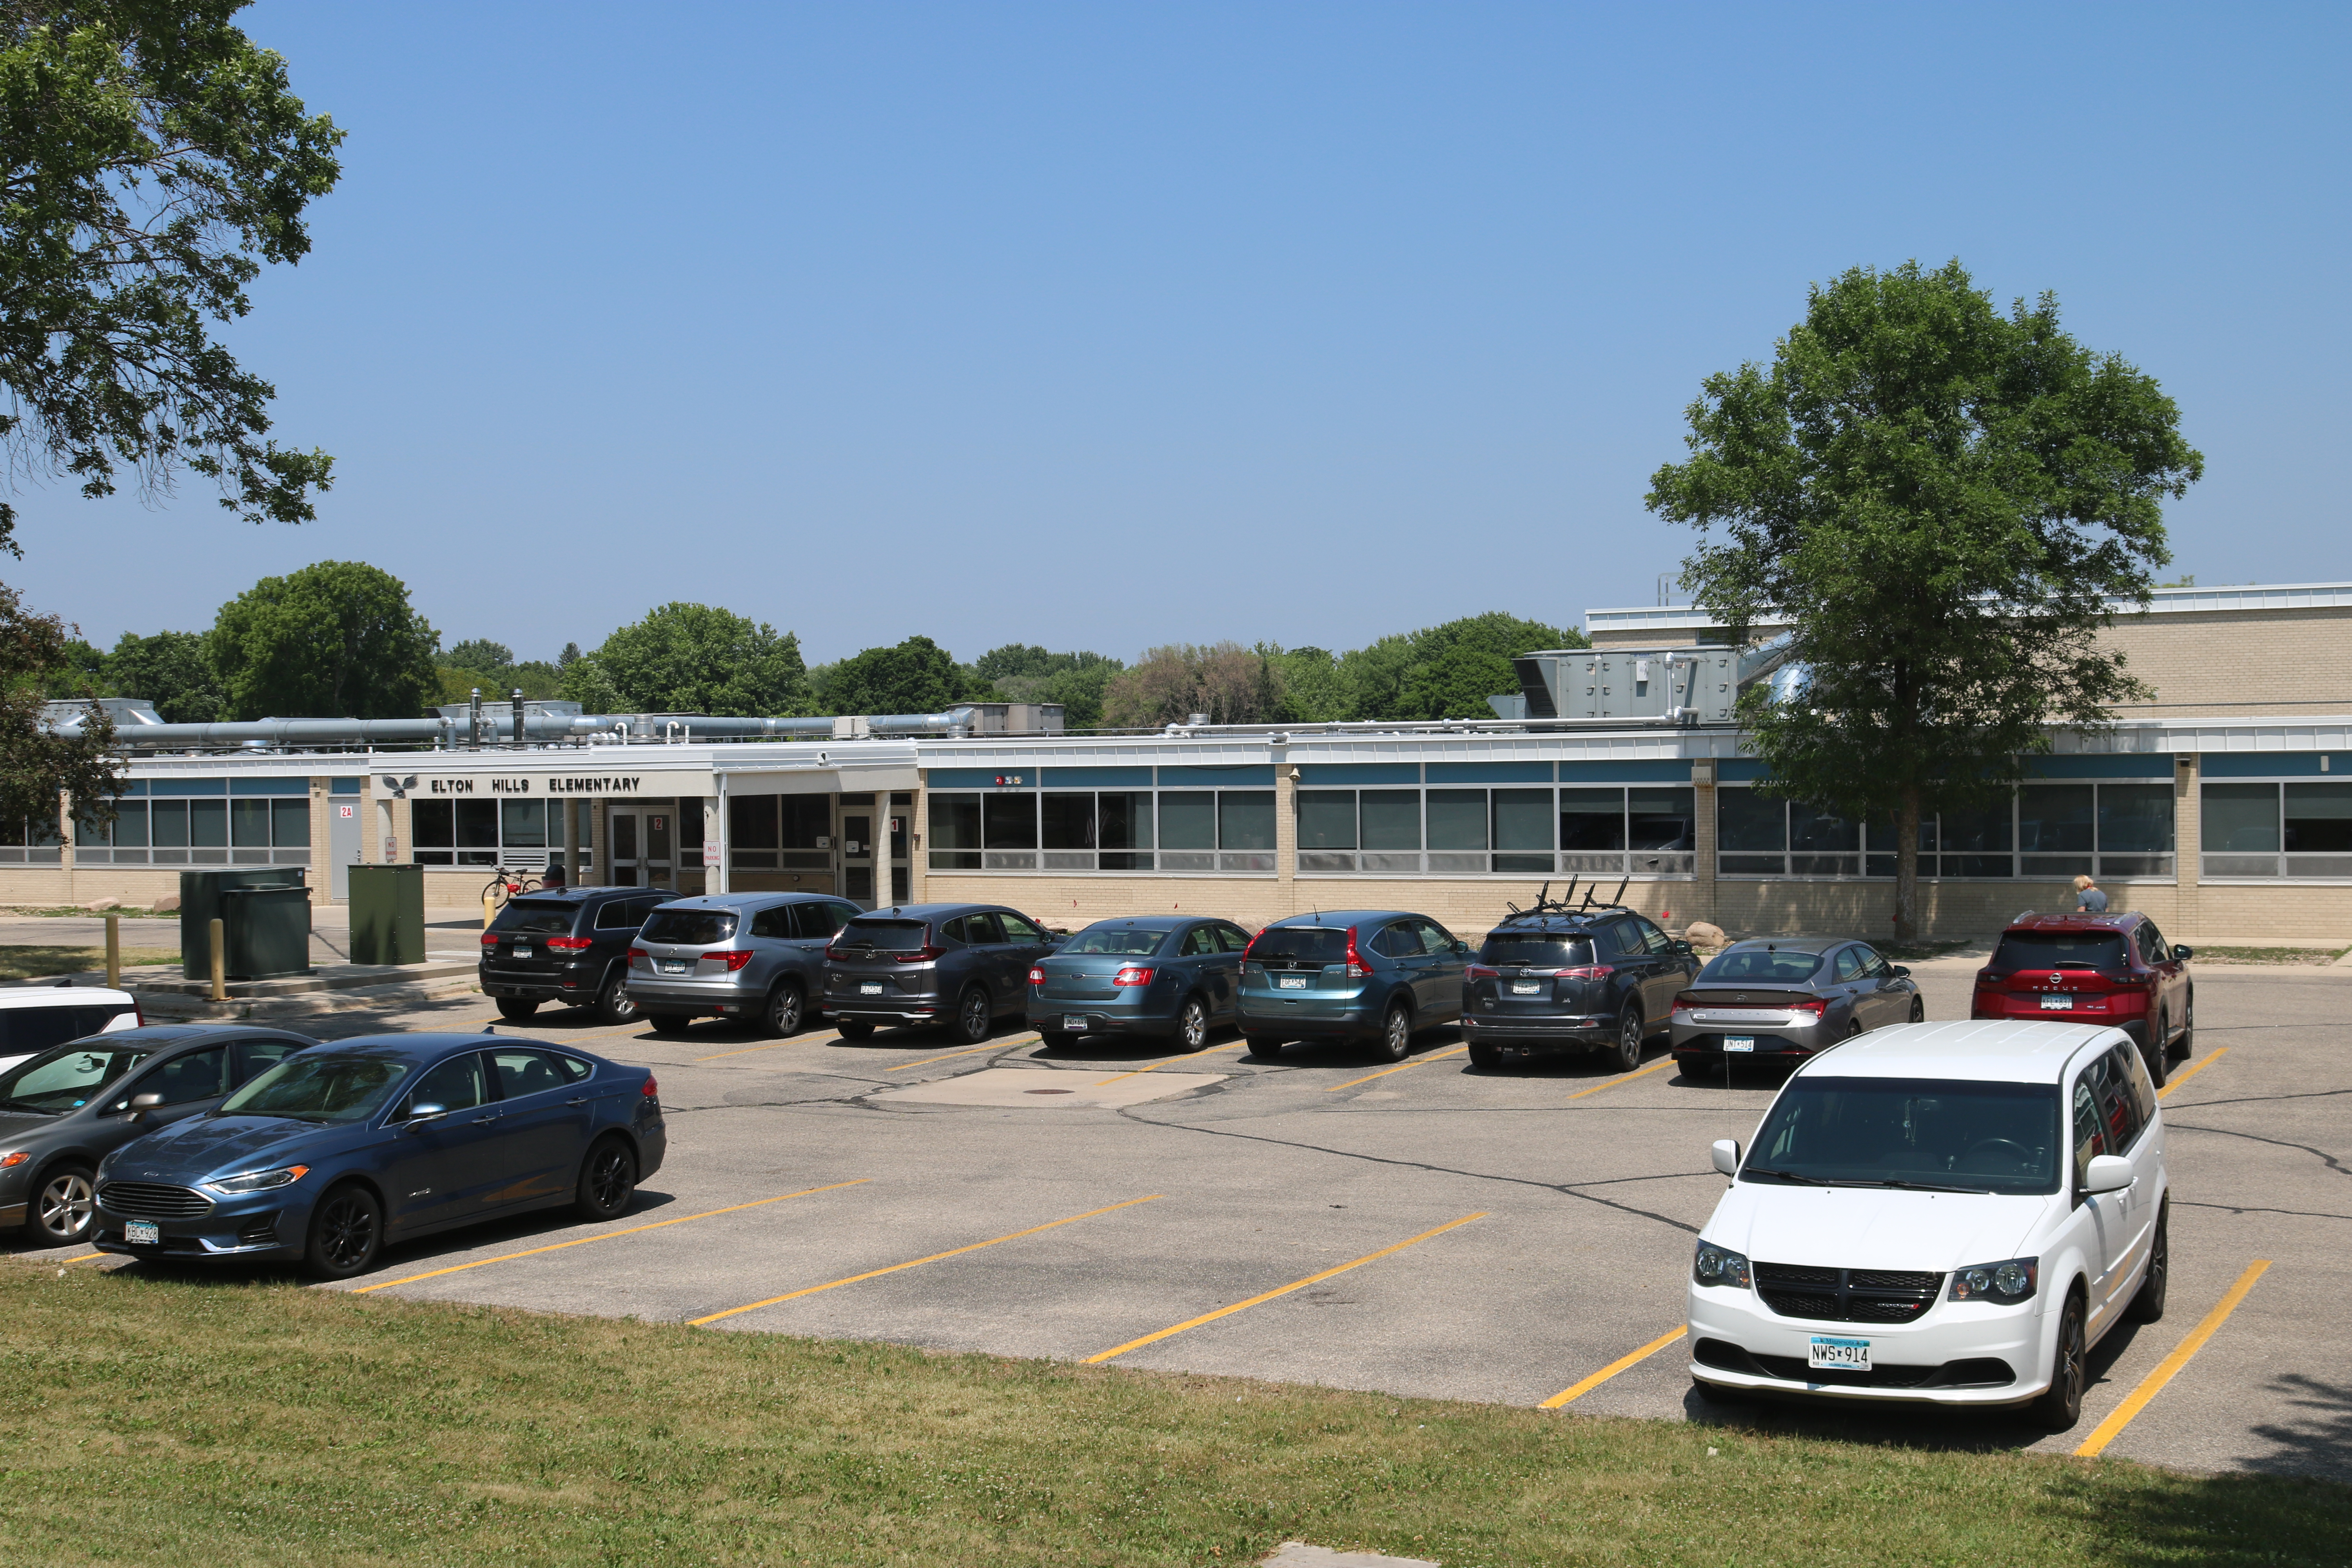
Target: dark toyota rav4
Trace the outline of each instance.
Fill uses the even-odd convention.
[[[1585,909],[1540,908],[1507,918],[1490,931],[1475,961],[1464,971],[1462,1025],[1473,1065],[1491,1068],[1515,1054],[1600,1048],[1623,1071],[1640,1066],[1644,1040],[1667,1027],[1675,994],[1689,984],[1699,966],[1690,943],[1669,937],[1648,919],[1618,907],[1596,906]]]
[[[479,983],[484,994],[495,1000],[502,1016],[517,1021],[532,1016],[543,1001],[577,1007],[594,1007],[601,1021],[617,1026],[637,1016],[626,985],[628,950],[651,910],[676,896],[666,889],[627,887],[589,887],[536,892],[509,901],[480,937]]]

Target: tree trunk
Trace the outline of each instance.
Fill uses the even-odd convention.
[[[1894,940],[1902,944],[1916,941],[1918,932],[1917,902],[1918,837],[1921,813],[1920,793],[1916,784],[1904,787],[1896,813],[1895,879]]]

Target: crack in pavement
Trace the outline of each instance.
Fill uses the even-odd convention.
[[[2312,1211],[2300,1211],[2269,1207],[2232,1205],[2171,1198],[2183,1206],[2210,1208],[2234,1215],[2262,1213],[2297,1217],[2312,1217],[2352,1221],[2352,1215],[2340,1215]]]
[[[2178,1106],[2168,1106],[2166,1110],[2199,1109],[2240,1104],[2297,1100],[2352,1094],[2352,1088],[2291,1094],[2240,1097],[2221,1100],[2183,1102]]]
[[[2335,1157],[2315,1147],[2278,1139],[2267,1138],[2252,1133],[2174,1122],[2168,1120],[2165,1123],[2167,1130],[2196,1131],[2221,1136],[2239,1138],[2305,1152],[2321,1161],[2328,1169],[2340,1175],[2352,1177],[2352,1172]]]

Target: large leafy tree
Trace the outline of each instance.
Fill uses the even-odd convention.
[[[2000,311],[1956,260],[1937,270],[1856,268],[1811,290],[1806,315],[1778,345],[1773,363],[1711,376],[1688,411],[1690,459],[1657,471],[1647,501],[1658,514],[1703,531],[1682,582],[1738,638],[1770,615],[1784,618],[1806,680],[1778,704],[1760,689],[1743,698],[1741,718],[1778,793],[1859,822],[1892,819],[1896,850],[1896,934],[1917,931],[1916,849],[1922,814],[2002,796],[2055,726],[2105,725],[2112,705],[2147,691],[2097,636],[2119,605],[2143,605],[2168,552],[2160,505],[2201,475],[2202,458],[2179,435],[2178,409],[2154,381],[2116,354],[2093,353],[2062,330],[2053,296]]]
[[[719,607],[675,601],[651,611],[642,621],[615,629],[593,653],[575,656],[561,667],[561,694],[595,712],[680,712],[728,716],[799,716],[811,712],[808,676],[796,636]]]
[[[166,722],[210,723],[228,718],[229,702],[208,657],[203,634],[165,630],[148,637],[125,632],[104,661],[105,678],[114,695],[147,700]]]
[[[826,668],[822,683],[823,706],[835,714],[870,715],[940,712],[969,700],[992,699],[993,693],[929,637],[917,635],[892,646],[869,648]]]
[[[388,574],[362,563],[323,562],[281,577],[267,578],[221,609],[205,647],[235,719],[305,716],[371,718],[415,716],[440,690],[434,658],[439,637],[409,603],[406,586]]]
[[[72,722],[51,727],[45,710],[44,686],[57,672],[70,668],[70,631],[58,618],[26,610],[16,592],[0,585],[0,821],[56,823],[61,790],[74,795],[82,816],[100,825],[112,819],[111,798],[121,791],[122,769],[111,753],[112,728],[103,710],[90,704]]]
[[[264,263],[296,263],[310,247],[304,208],[335,184],[341,132],[289,92],[284,61],[230,24],[245,0],[0,0],[0,442],[21,470],[78,479],[86,496],[110,495],[126,468],[144,489],[167,489],[182,466],[217,482],[224,506],[250,520],[310,521],[312,492],[329,487],[331,461],[324,453],[285,450],[268,438],[272,386],[242,369],[210,328],[247,313],[247,289]],[[0,544],[13,532],[15,510],[0,500]]]
[[[1183,722],[1195,713],[1205,714],[1212,724],[1279,722],[1285,712],[1282,672],[1270,649],[1251,649],[1229,640],[1205,646],[1172,645],[1147,649],[1139,663],[1115,678],[1105,689],[1103,721],[1113,726],[1151,728]]]
[[[1010,644],[992,649],[973,662],[972,673],[990,686],[996,699],[1012,702],[1060,704],[1065,708],[1065,725],[1076,730],[1099,725],[1105,689],[1125,668],[1120,661],[1092,651],[1052,652],[1037,645]]]

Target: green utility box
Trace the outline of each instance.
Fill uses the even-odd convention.
[[[426,937],[424,910],[424,868],[416,865],[352,865],[349,869],[349,908],[351,921],[351,962],[364,964],[419,964],[426,959]]]
[[[211,921],[217,917],[224,924],[224,966],[226,978],[243,981],[303,974],[310,972],[310,911],[306,867],[253,867],[181,871],[180,879],[182,941],[184,976],[196,980],[209,979],[211,972]]]

